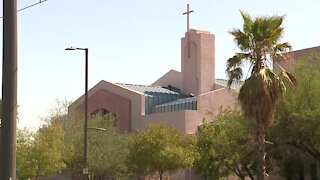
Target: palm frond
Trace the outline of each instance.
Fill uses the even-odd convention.
[[[253,119],[257,121],[266,125],[270,124],[273,118],[274,106],[278,98],[282,96],[286,89],[284,84],[281,80],[278,75],[276,75],[270,68],[264,67],[259,73],[255,73],[249,78],[245,81],[239,92],[238,99],[245,114],[249,119]]]
[[[227,67],[226,71],[228,71],[232,69],[236,68],[240,66],[244,63],[244,61],[249,59],[251,58],[251,54],[247,53],[236,53],[236,55],[231,58],[230,57],[227,61]]]
[[[240,12],[244,22],[243,29],[245,33],[249,33],[251,31],[251,27],[253,23],[251,16],[246,12],[242,10],[240,10]]]
[[[242,68],[238,67],[236,68],[231,70],[227,72],[228,77],[229,77],[228,82],[228,86],[230,89],[230,87],[234,81],[238,81],[242,78],[243,74],[242,72]]]
[[[281,75],[292,85],[295,85],[293,86],[297,85],[297,80],[295,76],[290,73],[286,71],[282,71]]]
[[[248,35],[247,35],[239,29],[233,29],[233,30],[229,32],[233,37],[234,35],[234,41],[237,45],[240,50],[244,51],[248,51],[250,48],[250,39]]]
[[[275,48],[274,46],[274,51],[278,53],[280,53],[281,51],[281,53],[290,51],[292,49],[292,45],[291,47],[290,43],[286,42],[284,43],[276,44]]]
[[[266,46],[270,46],[270,45],[278,43],[278,42],[282,36],[283,32],[283,28],[281,26],[284,17],[282,16],[273,16],[271,17],[260,17],[256,18],[252,26],[252,32],[254,39],[254,41],[258,43],[264,41],[263,45]],[[268,42],[267,44],[264,42]]]
[[[236,80],[237,81],[241,79],[243,75],[242,69],[241,67],[244,62],[245,61],[251,58],[251,54],[247,53],[237,53],[236,55],[231,58],[228,59],[227,64],[226,73],[229,79],[228,82],[229,89],[232,83],[232,82]]]
[[[283,32],[283,27],[281,27],[282,24],[285,17],[286,16],[271,16],[266,19],[268,26],[268,32],[267,36],[272,42],[273,43],[279,43],[277,42],[281,39]]]
[[[286,53],[288,52],[292,49],[292,45],[291,47],[290,43],[286,42],[284,43],[276,44],[274,47],[273,51],[270,52],[272,52],[271,54],[273,62],[278,64],[279,65],[281,69],[283,69],[277,62],[277,60],[283,59],[284,60],[290,60],[291,58],[290,53]]]

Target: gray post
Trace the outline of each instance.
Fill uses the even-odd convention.
[[[83,49],[85,50],[85,110],[84,133],[84,172],[82,173],[86,174],[88,173],[87,160],[87,154],[88,145],[87,140],[88,122],[87,123],[88,119],[88,50],[87,48]]]
[[[85,52],[85,105],[84,130],[84,152],[83,156],[84,160],[83,169],[83,174],[87,175],[86,176],[86,179],[88,179],[88,175],[87,158],[87,150],[88,145],[87,141],[88,121],[87,123],[88,119],[88,48],[77,48],[72,47],[64,49],[67,50],[84,50]]]
[[[3,66],[2,77],[2,102],[3,100],[2,109],[1,135],[0,160],[0,179],[3,180],[16,179],[16,132],[17,110],[17,0],[3,0],[3,61],[2,68]]]

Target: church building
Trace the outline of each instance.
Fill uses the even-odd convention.
[[[230,88],[227,87],[227,80],[219,79],[215,79],[215,36],[207,31],[189,29],[189,22],[185,36],[181,38],[181,71],[171,70],[155,81],[150,85],[131,84],[121,83],[113,83],[106,80],[102,80],[88,91],[88,114],[95,115],[103,115],[109,113],[115,114],[117,127],[121,130],[130,132],[146,127],[151,124],[163,124],[174,127],[188,134],[195,134],[205,118],[211,122],[221,109],[234,106],[237,101],[236,93],[240,88],[242,83],[234,82]],[[80,97],[69,106],[69,113],[79,113],[84,112],[85,106],[85,95]],[[295,60],[300,59],[303,55],[316,52],[320,52],[320,47],[315,47],[287,53]],[[293,68],[292,62],[281,59],[273,63],[273,68],[277,71],[284,69],[291,71]],[[191,169],[187,169],[182,173],[180,179],[196,179],[200,177],[194,175]],[[187,17],[191,11],[187,10]]]
[[[110,112],[116,114],[117,120],[117,126],[124,131],[133,131],[137,129],[142,128],[154,123],[160,123],[175,127],[183,131],[188,134],[194,134],[202,123],[204,118],[211,120],[219,111],[221,107],[226,107],[234,105],[236,99],[234,91],[229,89],[226,85],[228,81],[219,79],[215,79],[215,36],[209,32],[200,30],[188,29],[181,41],[181,71],[171,70],[169,71],[150,85],[144,85],[120,83],[114,83],[104,80],[101,81],[88,91],[88,114],[104,114]],[[84,112],[84,105],[85,99],[84,94],[69,106],[69,112]],[[240,85],[235,84],[230,89],[239,89]]]
[[[189,14],[192,12],[187,5],[187,12],[182,14],[187,15],[187,31],[181,41],[181,71],[171,70],[155,81],[150,85],[146,85],[119,83],[113,83],[106,80],[102,80],[88,91],[88,114],[94,115],[98,114],[103,115],[109,113],[115,114],[117,120],[116,124],[120,130],[130,132],[142,128],[144,128],[150,124],[159,123],[169,125],[181,130],[187,134],[192,134],[196,133],[204,118],[210,121],[218,114],[221,108],[232,106],[236,103],[236,96],[235,92],[240,89],[241,83],[234,82],[229,90],[227,86],[227,80],[215,79],[215,36],[207,31],[189,29]],[[85,95],[80,97],[69,106],[69,113],[84,112],[85,104]],[[320,51],[320,47],[314,47],[287,53],[292,57],[289,59],[299,59],[304,55]],[[287,61],[280,59],[273,63],[273,68],[277,71],[283,68],[290,71],[294,69],[291,61]]]

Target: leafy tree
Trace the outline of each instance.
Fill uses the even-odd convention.
[[[99,176],[102,178],[125,178],[129,176],[129,173],[125,163],[126,158],[128,154],[128,150],[127,146],[130,135],[125,132],[120,132],[114,124],[115,119],[106,119],[100,116],[95,116],[90,118],[88,122],[88,167],[90,175],[95,176]],[[74,118],[69,117],[69,121],[66,125],[66,136],[65,138],[66,144],[71,144],[75,152],[72,161],[71,161],[69,169],[74,169],[81,174],[83,166],[83,121],[80,121],[81,118],[75,116]],[[111,115],[106,117],[112,117]]]
[[[64,147],[63,138],[64,133],[62,127],[56,124],[42,126],[36,133],[32,133],[26,130],[22,130],[18,132],[17,155],[17,174],[20,179],[26,179],[30,178],[39,179],[39,177],[53,173],[57,173],[65,168],[66,164],[64,163],[63,152]]]
[[[36,173],[36,169],[33,165],[33,154],[34,156],[33,149],[33,143],[34,133],[30,131],[27,129],[21,129],[23,130],[18,130],[17,137],[17,155],[16,153],[17,161],[16,165],[17,173],[17,178],[23,180],[34,177]]]
[[[261,180],[265,179],[265,138],[267,127],[271,124],[273,117],[275,108],[275,104],[279,97],[281,97],[285,90],[285,86],[281,79],[268,66],[273,59],[281,57],[284,58],[282,53],[290,49],[291,47],[289,43],[279,43],[283,34],[283,29],[282,24],[285,16],[263,16],[252,19],[249,14],[241,11],[241,14],[244,22],[242,30],[238,29],[234,29],[229,33],[234,37],[234,41],[240,50],[241,51],[227,61],[227,67],[226,71],[229,78],[229,87],[234,80],[239,80],[243,77],[242,69],[242,65],[249,62],[251,71],[250,76],[244,83],[239,92],[238,99],[245,116],[256,123],[256,145],[255,145],[257,156],[257,179]],[[283,71],[282,75],[287,78],[293,84],[295,81],[294,77],[287,72]]]
[[[99,116],[93,116],[88,119],[88,153],[87,155],[88,167],[90,175],[95,176],[100,176],[100,178],[120,178],[125,179],[129,174],[124,161],[125,161],[128,153],[127,142],[130,137],[128,133],[120,132],[115,126],[116,117],[111,115],[107,115],[103,117]],[[83,128],[84,130],[84,119],[82,114],[72,113],[68,114],[68,106],[70,105],[70,101],[64,100],[63,101],[57,100],[48,113],[48,116],[44,117],[42,121],[46,124],[56,124],[62,127],[64,132],[63,143],[64,141],[64,161],[67,167],[67,171],[72,172],[74,176],[82,176],[84,145],[83,141],[84,135]]]
[[[57,124],[48,124],[50,125],[45,125],[39,129],[37,134],[35,135],[34,140],[34,146],[33,151],[35,154],[36,158],[34,159],[35,161],[35,165],[37,170],[37,174],[35,175],[39,176],[52,173],[56,173],[66,168],[66,166],[64,162],[64,158],[63,154],[64,150],[64,141],[63,143],[64,132],[61,126]]]
[[[285,96],[277,105],[277,110],[275,116],[276,121],[270,132],[270,137],[274,143],[272,151],[273,158],[276,159],[278,165],[282,171],[282,174],[290,178],[303,176],[304,172],[308,169],[313,179],[317,179],[314,166],[317,167],[320,161],[320,98],[319,94],[320,92],[320,53],[310,54],[302,59],[295,61],[294,70],[294,74],[299,82],[296,87],[289,87]],[[311,166],[311,168],[306,168],[305,166]]]
[[[170,127],[164,125],[154,124],[145,129],[138,130],[137,134],[129,141],[129,147],[128,164],[133,170],[151,174],[155,173],[159,173],[160,180],[162,180],[164,171],[172,172],[180,168],[191,167],[196,157],[196,153],[194,147],[195,139],[189,135],[186,135],[178,130],[174,128]]]
[[[229,176],[233,174],[237,175],[239,178],[244,180],[247,177],[254,180],[255,171],[255,167],[252,144],[254,133],[252,126],[246,121],[243,115],[239,110],[233,109],[226,109],[220,113],[217,119],[212,122],[205,122],[199,130],[198,136],[197,147],[200,157],[196,162],[195,165],[197,172],[202,173],[209,179],[218,179]]]

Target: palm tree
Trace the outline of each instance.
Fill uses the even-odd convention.
[[[265,136],[267,127],[271,124],[273,119],[276,101],[285,91],[285,85],[281,78],[269,67],[274,59],[279,58],[284,58],[283,54],[292,48],[288,42],[280,43],[284,28],[282,26],[285,16],[267,16],[257,17],[253,19],[247,13],[240,11],[244,22],[242,30],[234,28],[230,33],[234,38],[234,40],[240,52],[235,54],[232,58],[228,59],[226,72],[229,78],[228,84],[230,88],[233,81],[242,79],[243,75],[242,70],[243,65],[246,63],[250,65],[249,72],[250,77],[246,79],[238,94],[238,99],[245,116],[255,124],[256,128],[256,137],[255,141],[257,168],[257,179],[261,180],[265,179],[266,174],[265,169],[266,164],[265,159]],[[289,80],[290,83],[295,84],[295,77],[285,71],[284,70],[280,75]]]

